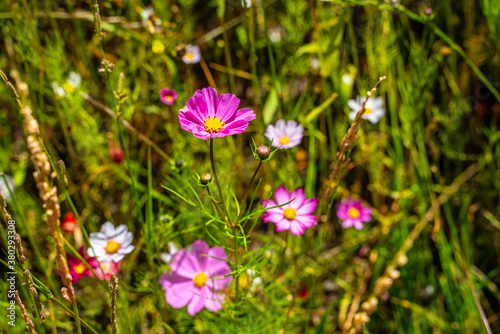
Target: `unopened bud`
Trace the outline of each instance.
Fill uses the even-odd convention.
[[[211,174],[207,173],[205,173],[200,176],[200,181],[203,185],[207,185],[208,184],[212,181],[212,177]]]
[[[123,161],[124,157],[124,153],[122,149],[121,148],[113,147],[112,147],[109,152],[110,158],[114,163],[119,164]]]
[[[270,148],[269,147],[265,145],[262,145],[258,147],[256,151],[260,159],[264,160],[268,158],[271,152]]]

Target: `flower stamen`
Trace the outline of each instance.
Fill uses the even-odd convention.
[[[285,145],[289,143],[290,142],[289,138],[285,136],[286,137],[281,137],[279,141],[281,145]]]
[[[207,132],[214,132],[216,133],[220,131],[225,125],[225,124],[222,120],[222,119],[217,118],[214,116],[210,116],[206,119],[208,120],[205,120],[204,125]]]
[[[207,276],[203,273],[199,273],[194,277],[193,281],[196,286],[200,288],[204,286],[205,285],[207,280]]]
[[[111,240],[109,241],[108,241],[106,246],[105,247],[106,252],[109,254],[115,254],[120,249],[120,245],[116,242]]]
[[[354,219],[359,217],[360,215],[360,213],[358,209],[354,208],[349,208],[347,213],[349,217]]]
[[[367,115],[371,113],[372,111],[373,110],[369,108],[365,108],[365,110],[364,114]]]
[[[290,220],[293,220],[296,216],[296,210],[292,208],[287,208],[283,211],[283,215],[286,219]]]
[[[81,274],[87,269],[85,265],[81,262],[79,264],[73,267],[73,269],[75,273],[80,275]]]

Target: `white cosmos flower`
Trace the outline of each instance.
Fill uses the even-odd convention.
[[[302,140],[303,136],[303,127],[295,121],[291,121],[285,122],[285,120],[278,120],[275,125],[269,124],[266,130],[265,136],[272,141],[272,146],[276,147],[280,147],[285,149],[294,147],[300,144]]]
[[[165,262],[169,264],[171,260],[173,255],[178,252],[178,248],[176,246],[173,242],[169,242],[168,244],[169,252],[165,252],[160,254],[160,258]]]
[[[368,99],[366,104],[366,108],[365,112],[362,117],[362,118],[367,120],[375,124],[379,122],[381,118],[385,115],[385,109],[383,108],[384,102],[383,97],[372,97]],[[352,110],[349,116],[351,120],[354,120],[358,111],[362,108],[362,103],[366,97],[358,96],[356,100],[352,99],[348,101],[348,105]]]
[[[88,255],[92,257],[97,257],[97,261],[107,262],[111,261],[118,262],[122,260],[126,254],[131,253],[135,247],[131,244],[133,240],[133,234],[129,232],[126,225],[120,225],[116,228],[111,222],[106,222],[101,227],[100,232],[90,233],[89,241],[92,247],[87,250]]]
[[[182,58],[183,62],[186,64],[192,64],[200,62],[201,58],[201,52],[199,46],[190,44],[186,46],[185,53]]]

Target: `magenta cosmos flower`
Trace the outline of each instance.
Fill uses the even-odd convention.
[[[276,225],[276,231],[279,232],[289,230],[295,235],[302,235],[306,229],[316,225],[317,219],[313,213],[317,207],[318,199],[307,199],[305,195],[303,187],[295,189],[291,194],[285,187],[281,186],[276,189],[274,196],[275,200],[263,200],[261,205],[265,208],[269,208],[262,217],[265,223],[272,222]],[[276,208],[272,208],[272,207],[284,204],[292,200],[293,198],[293,201],[286,205]]]
[[[272,146],[276,147],[280,147],[284,149],[295,147],[301,143],[303,136],[303,127],[295,121],[291,121],[285,122],[285,120],[278,120],[275,125],[269,124],[266,130],[265,135],[268,139],[272,141]]]
[[[78,252],[80,256],[86,260],[89,265],[94,271],[99,279],[109,281],[111,274],[117,274],[120,269],[121,261],[117,263],[113,262],[100,262],[99,264],[96,258],[87,256],[86,252],[85,252],[83,247],[81,247]],[[82,261],[78,258],[67,254],[67,258],[69,270],[74,282],[77,282],[80,278],[89,276],[90,277],[94,277],[92,271],[88,269]]]
[[[172,105],[174,104],[177,97],[177,95],[176,91],[173,90],[168,88],[164,88],[159,91],[160,100],[165,104],[168,105]]]
[[[227,256],[223,248],[219,247],[210,248],[205,242],[198,240],[192,244],[190,252],[184,249],[180,250],[173,255],[170,265],[172,273],[168,272],[164,273],[160,279],[160,283],[166,293],[166,300],[169,305],[175,308],[181,308],[188,305],[187,310],[189,315],[193,316],[205,307],[210,312],[221,310],[221,305],[225,297],[223,292],[229,285],[232,279],[231,276],[223,277],[232,271],[227,263]]]
[[[234,94],[223,94],[219,97],[215,89],[211,87],[207,87],[196,91],[193,97],[189,99],[186,105],[187,109],[181,109],[179,112],[179,119],[182,129],[191,132],[198,138],[207,140],[211,138],[228,136],[243,133],[248,126],[249,121],[256,119],[255,113],[250,108],[244,108],[237,110],[240,101]]]
[[[356,201],[349,197],[346,201],[343,202],[338,205],[336,214],[341,221],[342,219],[342,227],[345,228],[354,227],[359,230],[363,229],[363,225],[371,220],[371,216],[372,210],[370,207],[364,207],[361,201]]]

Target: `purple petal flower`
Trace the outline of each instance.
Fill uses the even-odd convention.
[[[164,88],[159,91],[160,100],[165,104],[168,105],[172,105],[175,103],[177,96],[177,95],[176,91],[173,90],[168,88]]]
[[[338,205],[336,214],[339,219],[342,220],[342,227],[345,228],[354,227],[360,231],[363,227],[364,223],[371,221],[371,217],[372,209],[369,207],[364,207],[361,201],[355,201],[349,197],[347,199]]]
[[[234,94],[223,94],[219,97],[215,89],[211,87],[207,87],[196,91],[193,97],[189,99],[186,105],[187,109],[183,109],[179,111],[179,119],[182,129],[191,132],[198,138],[207,140],[210,138],[223,137],[244,132],[248,126],[248,122],[255,119],[256,116],[252,109],[245,108],[237,110],[240,101]]]
[[[164,273],[160,279],[160,283],[165,291],[166,300],[169,305],[175,308],[181,308],[187,305],[188,314],[192,316],[204,308],[211,312],[220,310],[221,305],[224,301],[224,296],[223,292],[229,285],[232,279],[231,276],[223,277],[232,271],[227,263],[227,256],[223,248],[219,247],[210,248],[205,242],[198,240],[193,243],[189,252],[185,249],[181,249],[173,255],[170,265],[172,273],[168,272]]]
[[[192,45],[190,44],[186,46],[185,54],[183,55],[182,59],[185,64],[189,64],[198,63],[201,59],[201,53],[200,48],[196,45]]]
[[[302,140],[303,136],[303,127],[295,121],[291,121],[285,122],[285,120],[278,120],[275,125],[269,124],[266,130],[265,136],[272,141],[272,146],[276,147],[280,147],[285,149],[294,147],[300,144]]]
[[[274,194],[275,201],[271,200],[263,200],[262,203],[263,208],[269,208],[286,203],[293,199],[293,201],[288,204],[278,208],[268,209],[262,217],[265,223],[270,222],[274,223],[276,226],[276,231],[279,232],[289,230],[295,235],[303,235],[306,229],[316,225],[317,219],[315,215],[313,214],[318,204],[318,199],[307,199],[303,187],[295,189],[291,194],[285,187],[281,186],[277,188]]]

